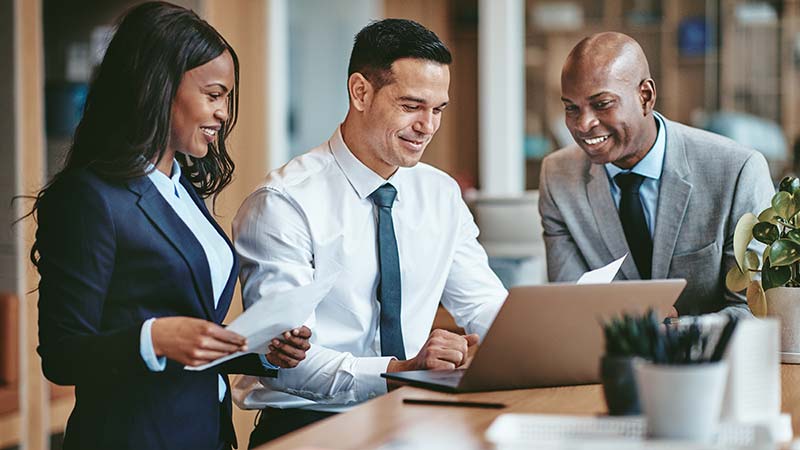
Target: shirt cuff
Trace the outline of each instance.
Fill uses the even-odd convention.
[[[379,375],[387,371],[389,363],[396,358],[390,357],[361,357],[355,359],[352,368],[355,381],[355,390],[357,401],[362,402],[387,393],[388,391],[386,380]]]
[[[140,354],[146,365],[149,370],[155,372],[160,372],[165,370],[166,366],[166,356],[157,357],[152,342],[151,329],[153,322],[157,319],[153,318],[150,318],[143,323],[140,335]]]
[[[227,391],[227,387],[222,377],[222,375],[218,375],[218,398],[220,403],[224,402],[225,395]]]
[[[268,370],[278,370],[281,368],[279,367],[274,365],[268,361],[265,354],[258,354],[259,359],[263,367]]]

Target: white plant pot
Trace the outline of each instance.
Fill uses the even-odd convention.
[[[778,318],[780,322],[780,335],[781,341],[780,348],[781,352],[796,353],[800,353],[800,288],[788,287],[776,287],[766,291],[767,315]]]
[[[684,440],[707,443],[713,439],[717,430],[727,375],[727,363],[723,362],[685,365],[658,365],[640,360],[635,366],[636,379],[639,399],[644,413],[647,418],[649,434],[652,438]]]

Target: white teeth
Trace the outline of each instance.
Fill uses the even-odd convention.
[[[210,136],[213,137],[216,135],[217,131],[218,130],[202,127],[201,128],[201,129],[205,134]]]
[[[584,142],[590,145],[595,145],[603,142],[608,139],[609,136],[603,136],[601,137],[585,139],[584,138]]]

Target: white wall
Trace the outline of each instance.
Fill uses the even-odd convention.
[[[382,0],[292,0],[288,2],[289,30],[289,134],[290,157],[301,154],[327,140],[346,114],[348,103],[346,87],[348,62],[355,34],[372,20],[379,19],[382,14]]]
[[[525,184],[525,165],[523,149],[525,88],[524,83],[525,6],[523,0],[479,0],[479,173],[481,189],[487,195],[515,195],[523,192]]]

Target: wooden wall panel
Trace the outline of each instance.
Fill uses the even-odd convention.
[[[44,164],[43,82],[43,42],[41,2],[37,0],[15,0],[15,75],[16,93],[15,110],[17,137],[16,144],[17,194],[31,194],[36,192],[43,184]],[[34,221],[26,220],[17,226],[17,262],[21,275],[18,285],[17,294],[22,301],[20,327],[21,341],[20,378],[21,400],[21,438],[24,444],[22,448],[29,450],[47,449],[49,429],[48,399],[45,393],[46,387],[36,349],[38,343],[37,308],[37,295],[30,291],[38,285],[38,274],[28,260],[27,250],[32,245],[35,229]],[[19,202],[15,211],[19,217],[29,205]]]

